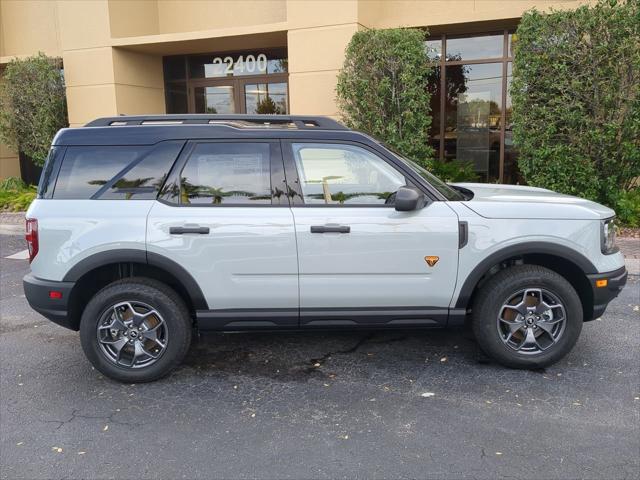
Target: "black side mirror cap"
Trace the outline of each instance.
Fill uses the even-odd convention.
[[[422,208],[426,205],[426,198],[423,192],[414,187],[406,186],[401,186],[395,194],[395,209],[398,211],[411,211]]]

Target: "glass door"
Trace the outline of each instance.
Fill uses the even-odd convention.
[[[251,114],[288,114],[288,86],[286,82],[266,82],[254,79],[220,79],[194,82],[190,89],[190,111],[195,113],[222,114],[244,113]]]
[[[191,97],[193,104],[191,110],[196,113],[221,114],[226,114],[241,113],[238,107],[237,94],[237,90],[233,82],[217,82],[214,84],[193,86]]]

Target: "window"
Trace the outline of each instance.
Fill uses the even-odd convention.
[[[60,199],[89,199],[95,194],[115,176],[145,152],[149,148],[145,146],[92,146],[90,147],[68,147],[56,182],[53,198]]]
[[[124,200],[137,199],[155,199],[185,141],[171,141],[169,142],[162,142],[129,168],[130,169],[109,182],[104,192],[99,192],[99,199],[120,199]]]
[[[271,204],[270,145],[266,143],[201,143],[196,146],[182,171],[180,189],[180,204],[203,204],[214,205]]]
[[[393,205],[393,194],[406,183],[404,176],[379,157],[360,147],[341,144],[299,144],[292,144],[294,157],[299,176],[305,203],[321,205]]]
[[[425,42],[425,49],[430,62],[434,64],[436,72],[429,88],[432,95],[432,108],[433,120],[429,140],[436,152],[436,157],[445,162],[456,160],[471,163],[480,181],[517,183],[519,179],[516,164],[516,155],[511,138],[510,118],[511,104],[508,89],[510,85],[513,35],[507,30],[498,33],[469,36],[456,36],[442,35]]]
[[[287,83],[265,83],[263,84],[245,84],[245,97],[246,113],[251,114],[287,114]]]

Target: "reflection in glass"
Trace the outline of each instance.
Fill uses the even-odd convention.
[[[425,41],[425,48],[427,56],[431,61],[436,61],[440,60],[442,53],[442,42],[441,38],[436,40],[429,40]]]
[[[392,205],[395,192],[406,183],[405,177],[382,159],[359,147],[340,144],[302,144],[292,145],[305,203],[310,204],[323,204],[340,205],[345,204],[368,205]]]
[[[472,162],[476,171],[483,181],[496,181],[499,177],[500,125],[502,98],[502,63],[492,63],[490,64],[464,65],[446,66],[445,119],[445,160],[456,159],[460,161]]]
[[[500,35],[488,35],[460,38],[446,38],[446,55],[448,61],[455,60],[468,60],[486,58],[503,57],[503,45],[504,37],[501,33]]]
[[[287,114],[287,83],[262,83],[260,84],[249,84],[245,85],[245,95],[246,113],[251,114]]]
[[[90,147],[68,147],[59,172],[54,192],[54,198],[63,199],[89,199],[95,194],[120,171],[140,156],[148,147],[140,146],[129,146],[125,147],[117,146],[92,146]]]
[[[195,107],[196,113],[221,114],[225,114],[236,113],[235,107],[233,86],[226,86],[194,87]]]
[[[181,204],[243,204],[250,203],[271,204],[270,149],[269,144],[227,143],[205,143],[197,145],[186,164],[181,176]]]

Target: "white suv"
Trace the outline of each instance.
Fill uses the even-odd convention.
[[[108,377],[127,382],[151,381],[164,375],[179,364],[188,350],[193,329],[233,331],[261,329],[409,328],[470,325],[482,349],[501,364],[518,368],[538,368],[551,364],[568,353],[577,340],[584,322],[598,317],[627,282],[623,256],[614,245],[613,210],[589,201],[532,187],[477,184],[448,185],[368,136],[348,129],[331,119],[318,117],[185,115],[148,117],[116,117],[97,120],[82,128],[61,130],[55,139],[39,185],[39,195],[27,212],[27,238],[31,259],[31,273],[24,278],[25,295],[33,308],[56,323],[80,332],[82,346],[91,363]]]

